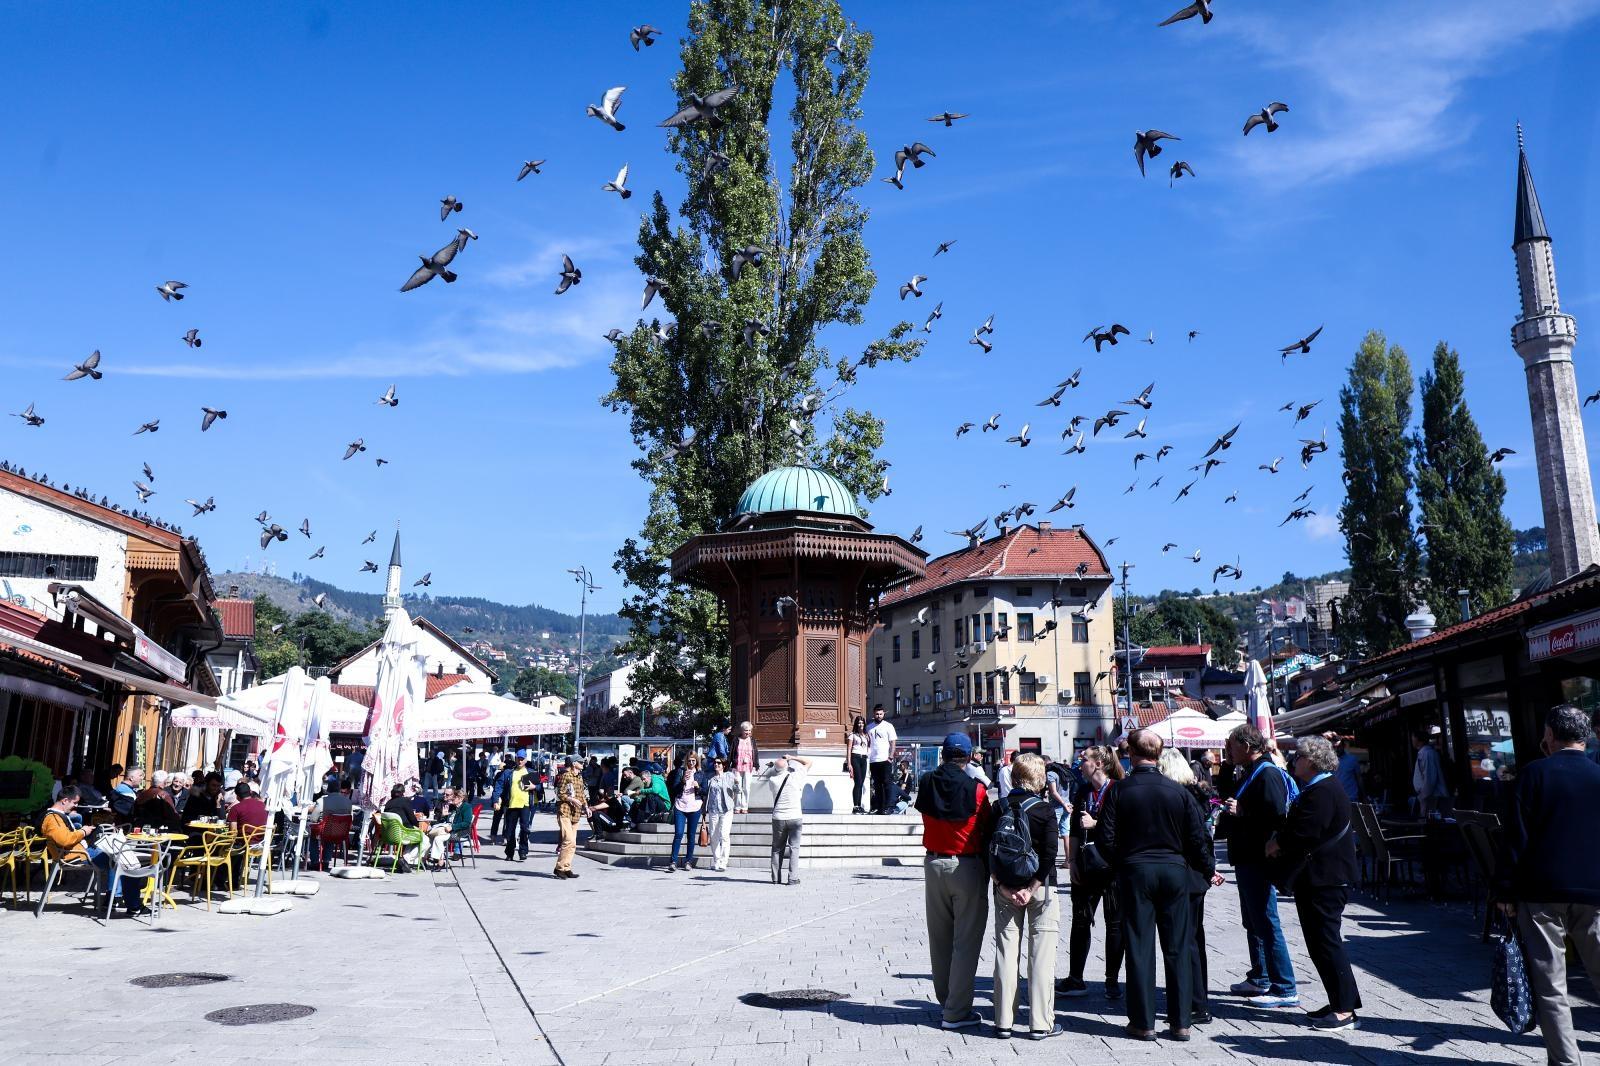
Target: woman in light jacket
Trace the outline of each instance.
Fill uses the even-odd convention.
[[[997,1037],[1010,1038],[1020,982],[1020,957],[1024,938],[1028,942],[1030,1007],[1028,1037],[1037,1041],[1062,1034],[1065,1030],[1055,1022],[1055,956],[1060,927],[1059,901],[1056,886],[1057,824],[1049,801],[1045,796],[1045,763],[1036,753],[1021,753],[1010,764],[1011,790],[998,806],[1001,818],[1009,808],[1021,811],[1039,866],[1032,877],[1020,885],[992,872],[994,910],[994,1023]]]
[[[702,774],[702,793],[705,799],[703,815],[707,822],[714,871],[725,871],[728,866],[732,826],[738,791],[737,779],[724,757],[712,758],[711,769]]]

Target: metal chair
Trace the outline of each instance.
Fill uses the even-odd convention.
[[[151,882],[153,889],[151,896],[149,925],[153,928],[163,906],[161,887],[162,876],[171,860],[171,853],[158,847],[149,852],[150,861],[138,867],[123,868],[116,852],[108,852],[110,858],[109,873],[102,877],[96,866],[96,877],[92,883],[97,888],[104,883],[106,894],[106,907],[103,920],[109,921],[123,880],[128,879]],[[131,846],[126,849],[129,854],[137,854]],[[98,915],[98,893],[95,900]]]
[[[1410,880],[1414,881],[1414,864],[1420,856],[1417,850],[1426,837],[1422,835],[1387,836],[1372,808],[1365,804],[1357,804],[1356,809],[1373,850],[1375,865],[1375,874],[1382,886],[1385,900],[1390,899],[1390,887],[1396,866],[1402,867],[1411,875]],[[1401,853],[1397,854],[1391,845],[1401,845]]]
[[[219,867],[226,869],[228,884],[228,895],[232,896],[234,889],[232,856],[234,847],[232,834],[225,832],[205,834],[200,845],[189,845],[175,862],[173,876],[181,869],[191,873],[190,891],[191,899],[198,894],[202,875],[205,883],[205,902],[208,910],[212,908],[213,885],[213,871]]]
[[[88,898],[91,892],[96,889],[99,877],[99,870],[93,863],[84,858],[72,860],[64,857],[51,864],[44,888],[35,910],[35,917],[41,917],[52,892],[67,871],[85,869],[89,871],[90,880],[80,901]]]

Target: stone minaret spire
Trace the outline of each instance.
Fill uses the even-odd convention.
[[[1600,533],[1597,529],[1594,495],[1572,359],[1577,332],[1574,319],[1560,310],[1551,243],[1534,186],[1518,125],[1519,155],[1513,249],[1516,260],[1522,312],[1511,330],[1514,348],[1525,363],[1538,476],[1549,551],[1552,582],[1561,582],[1600,561]]]
[[[402,571],[399,533],[397,528],[388,568],[386,590],[382,601],[385,618],[390,618],[398,608],[402,606],[401,586],[402,582]]]

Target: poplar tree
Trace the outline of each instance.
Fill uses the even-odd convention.
[[[1441,341],[1434,350],[1431,369],[1421,379],[1422,430],[1414,439],[1417,489],[1427,554],[1425,567],[1427,602],[1442,626],[1459,619],[1458,589],[1468,589],[1474,614],[1509,601],[1514,533],[1502,510],[1507,486],[1503,477],[1493,466],[1479,430],[1465,402],[1463,376],[1458,353]]]
[[[1351,590],[1340,619],[1340,636],[1357,654],[1376,655],[1409,639],[1403,623],[1415,603],[1419,555],[1414,537],[1411,510],[1412,468],[1408,429],[1411,418],[1413,381],[1409,360],[1401,347],[1388,345],[1382,332],[1369,331],[1351,363],[1347,385],[1341,390],[1339,427],[1346,496],[1338,517],[1351,569]]]
[[[825,466],[861,497],[870,501],[884,490],[883,423],[870,412],[845,405],[844,397],[859,374],[887,360],[912,360],[921,350],[908,321],[839,358],[817,339],[824,328],[858,326],[877,281],[863,237],[867,214],[854,194],[872,179],[875,161],[859,124],[873,37],[848,24],[837,0],[694,0],[674,85],[681,100],[737,88],[716,119],[673,129],[665,136],[687,187],[675,218],[659,191],[639,228],[637,267],[666,284],[659,296],[660,321],[642,319],[618,343],[612,366],[615,382],[601,403],[626,415],[641,455],[632,465],[650,485],[649,511],[639,534],[623,543],[614,565],[630,592],[620,612],[632,628],[625,650],[645,660],[633,679],[635,708],[662,697],[706,717],[727,710],[729,662],[726,632],[714,596],[671,581],[669,553],[691,536],[721,529],[745,487],[768,469],[787,464]],[[735,255],[759,250],[760,260],[735,269]]]

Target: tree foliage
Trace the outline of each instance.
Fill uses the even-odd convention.
[[[1407,431],[1411,419],[1413,380],[1408,358],[1401,347],[1388,345],[1382,332],[1372,331],[1366,335],[1351,364],[1347,385],[1341,391],[1340,433],[1346,495],[1339,517],[1352,572],[1349,599],[1341,613],[1340,634],[1347,644],[1368,655],[1378,654],[1408,639],[1403,623],[1415,602],[1419,556],[1413,534],[1411,509],[1412,467]]]
[[[320,610],[307,611],[293,618],[263,595],[256,598],[256,653],[260,665],[259,676],[265,679],[279,676],[292,666],[300,664],[306,667],[331,667],[382,636],[382,627],[374,621],[363,626],[341,621]]]
[[[629,416],[631,434],[643,454],[632,464],[650,484],[649,511],[639,535],[626,541],[614,562],[631,592],[621,613],[631,626],[627,649],[644,660],[635,676],[633,701],[662,697],[706,717],[727,710],[729,664],[726,633],[714,596],[672,583],[668,555],[689,537],[722,528],[746,485],[773,467],[794,463],[825,466],[869,501],[880,493],[887,464],[877,457],[884,427],[872,413],[842,405],[858,372],[889,360],[911,360],[921,349],[906,321],[864,346],[859,355],[836,357],[818,338],[826,327],[859,325],[876,282],[862,234],[868,216],[853,194],[870,180],[875,159],[858,124],[873,38],[847,25],[837,0],[694,0],[675,86],[681,99],[737,86],[718,123],[704,121],[671,131],[668,145],[688,186],[675,219],[659,191],[639,228],[638,269],[666,283],[658,298],[671,319],[663,341],[643,318],[618,342],[612,368],[616,383],[601,402]],[[733,271],[734,253],[751,246],[762,250],[762,262]],[[786,135],[788,167],[782,176],[773,141]],[[787,116],[773,114],[778,99],[793,92]],[[843,33],[842,54],[828,48]]]
[[[1431,370],[1421,380],[1422,430],[1414,439],[1417,491],[1427,549],[1425,594],[1429,606],[1442,625],[1458,616],[1458,589],[1468,589],[1474,613],[1505,603],[1509,599],[1514,533],[1503,511],[1507,483],[1490,462],[1488,450],[1465,402],[1463,376],[1458,354],[1441,341],[1434,350]]]
[[[571,676],[540,666],[531,666],[522,669],[510,683],[510,692],[516,699],[528,701],[539,695],[557,695],[566,700],[574,699],[576,693],[575,682]]]
[[[1212,644],[1218,651],[1217,660],[1230,661],[1239,640],[1238,628],[1233,618],[1212,604],[1203,600],[1173,596],[1160,599],[1153,605],[1146,605],[1131,617],[1128,636],[1135,645],[1145,647],[1160,645],[1193,645],[1198,633],[1202,643]],[[1114,606],[1114,624],[1118,640],[1123,632],[1122,606],[1119,599]]]

